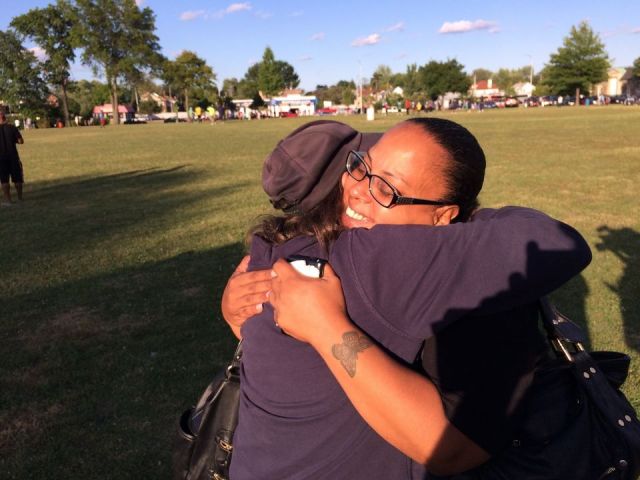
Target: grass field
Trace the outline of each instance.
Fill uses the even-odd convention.
[[[309,118],[206,124],[171,124],[27,131],[20,151],[28,182],[23,205],[0,209],[0,478],[169,479],[171,437],[178,413],[192,402],[233,351],[234,339],[221,320],[218,304],[224,283],[243,253],[244,232],[258,214],[270,211],[260,184],[261,162],[279,139]],[[563,311],[587,327],[592,348],[629,351],[634,361],[625,389],[637,409],[640,403],[640,107],[588,107],[442,114],[467,126],[479,139],[488,157],[487,179],[481,201],[486,206],[517,204],[538,208],[577,227],[591,244],[595,259],[586,271],[554,296]],[[339,118],[363,130],[384,130],[405,117],[391,116],[368,122],[361,118]]]

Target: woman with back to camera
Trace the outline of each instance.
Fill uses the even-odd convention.
[[[252,242],[250,268],[267,268],[280,258],[296,254],[327,258],[314,233],[329,246],[329,261],[341,278],[351,323],[342,322],[340,302],[334,298],[323,317],[296,310],[296,322],[279,307],[277,327],[270,307],[243,323],[249,303],[255,305],[266,273],[239,274],[231,279],[223,300],[224,316],[244,343],[240,421],[234,439],[233,478],[422,478],[425,464],[433,473],[452,474],[473,468],[505,448],[519,419],[520,408],[538,361],[547,349],[537,330],[536,300],[566,282],[588,264],[591,253],[577,231],[534,210],[513,207],[479,212],[470,221],[484,177],[484,154],[474,137],[461,126],[443,119],[411,119],[392,128],[366,155],[310,145],[313,126],[304,127],[285,139],[266,161],[263,182],[275,206],[296,207],[305,214],[264,220]],[[309,174],[308,165],[326,157],[349,158],[342,182],[320,201],[305,205],[309,188],[299,188],[279,171],[284,166],[298,173],[298,182],[319,186],[332,175]],[[425,366],[431,381],[407,367],[415,361],[425,340]],[[277,281],[291,281],[287,265],[276,265]],[[476,342],[486,354],[475,358],[467,353]],[[280,328],[309,345],[282,334]],[[245,294],[257,288],[257,297]],[[273,302],[283,301],[279,291]]]

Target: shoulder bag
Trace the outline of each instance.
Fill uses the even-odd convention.
[[[541,299],[539,304],[543,325],[555,356],[538,369],[524,405],[522,420],[509,447],[482,466],[462,474],[446,477],[452,480],[507,480],[516,479],[539,480],[636,480],[640,473],[640,424],[633,408],[620,389],[626,379],[630,362],[629,355],[617,352],[587,352],[584,346],[585,336],[582,329],[556,310],[547,299]]]
[[[242,342],[239,342],[232,361],[225,370],[217,374],[201,396],[195,406],[185,411],[180,417],[173,444],[172,459],[174,480],[228,480],[229,470],[233,448],[233,436],[238,420],[240,385],[240,370],[242,354]]]

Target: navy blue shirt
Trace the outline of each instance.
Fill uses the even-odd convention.
[[[370,230],[356,229],[344,231],[331,249],[330,262],[341,279],[349,314],[353,321],[383,348],[409,365],[414,362],[427,338],[433,339],[472,318],[489,326],[494,318],[505,319],[505,312],[526,306],[561,285],[585,267],[591,258],[588,246],[575,230],[539,212],[521,208],[510,207],[498,210],[482,210],[472,222],[441,227],[409,226],[377,226]],[[376,434],[360,417],[317,352],[309,345],[282,334],[274,324],[272,310],[267,306],[262,313],[248,320],[241,329],[244,343],[239,424],[234,437],[234,454],[231,470],[231,480],[276,478],[305,479],[338,478],[361,479],[400,479],[423,478],[425,471]],[[269,268],[277,259],[297,254],[323,258],[322,252],[313,238],[298,237],[282,245],[272,245],[255,236],[251,250],[251,269]],[[455,420],[460,391],[450,395],[439,383],[442,378],[437,369],[430,373],[427,360],[427,372],[441,392],[447,413],[459,429],[483,445],[472,426]],[[514,383],[526,386],[539,340],[534,331],[524,370],[500,372],[500,377],[515,376]],[[494,393],[487,389],[474,396],[475,402],[490,401]],[[499,425],[497,434],[503,440],[508,433],[508,428]],[[502,339],[487,338],[487,348]],[[521,318],[515,315],[508,323],[517,324]],[[457,377],[455,370],[446,377]]]

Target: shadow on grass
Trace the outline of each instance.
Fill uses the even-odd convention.
[[[213,199],[246,186],[245,184],[235,184],[214,189],[194,191],[189,186],[201,180],[203,172],[183,165],[170,168],[151,168],[89,178],[72,178],[51,182],[38,182],[29,185],[25,203],[5,221],[12,224],[11,232],[0,232],[0,238],[6,237],[0,250],[0,264],[9,279],[12,272],[19,272],[32,262],[40,262],[43,257],[64,254],[71,256],[80,249],[95,248],[95,244],[105,244],[110,241],[125,242],[136,236],[146,236],[172,226],[175,221],[176,210],[185,210],[191,205],[204,201],[213,206]]]
[[[596,246],[599,251],[609,251],[616,255],[623,264],[623,272],[617,283],[613,285],[605,282],[608,288],[618,295],[620,304],[620,309],[623,320],[624,335],[627,346],[635,351],[640,353],[640,233],[630,228],[612,228],[604,225],[597,228],[600,239],[600,243]]]
[[[55,288],[37,290],[11,300],[14,305],[38,304],[39,308],[26,315],[16,312],[8,320],[16,325],[2,340],[0,402],[0,469],[7,478],[41,478],[56,479],[79,478],[119,478],[154,479],[169,478],[170,441],[178,414],[194,401],[213,375],[232,355],[236,341],[218,314],[222,288],[245,250],[239,243],[209,250],[185,253],[166,260],[69,283]],[[51,305],[41,305],[40,298],[64,299]]]
[[[552,294],[551,299],[553,303],[559,311],[581,327],[586,335],[585,347],[591,350],[591,338],[589,330],[589,324],[587,320],[586,305],[586,300],[589,294],[589,287],[582,273],[572,279],[566,284]]]
[[[92,178],[74,178],[31,184],[26,202],[3,217],[3,224],[12,226],[0,231],[0,301],[1,309],[0,347],[0,478],[71,478],[122,479],[169,478],[170,440],[178,414],[196,399],[211,377],[231,357],[236,341],[219,316],[220,294],[229,276],[245,250],[239,242],[206,250],[188,252],[166,259],[136,257],[127,262],[111,257],[113,251],[144,256],[144,251],[126,249],[128,241],[161,235],[177,221],[188,222],[197,201],[221,209],[215,198],[246,186],[238,182],[214,189],[191,189],[192,184],[200,181],[204,173],[183,165],[173,168],[138,170]],[[95,260],[106,262],[107,267],[85,270],[72,263],[78,252],[95,251]],[[15,285],[27,265],[51,280],[32,285]]]

